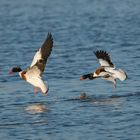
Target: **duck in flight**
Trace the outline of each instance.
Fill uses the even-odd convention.
[[[18,72],[20,77],[24,80],[28,82],[29,83],[34,86],[34,92],[35,94],[38,88],[43,94],[44,95],[46,95],[49,89],[48,86],[47,87],[42,79],[42,76],[43,72],[44,72],[48,57],[50,56],[52,50],[53,44],[53,38],[51,34],[52,33],[48,33],[48,35],[46,39],[42,45],[39,49],[34,56],[33,60],[30,66],[28,67],[24,70],[23,70],[19,67],[14,67],[10,70],[10,74]]]
[[[114,88],[116,88],[116,79],[118,79],[122,81],[126,80],[127,79],[127,75],[126,74],[123,70],[119,69],[116,69],[116,68],[112,62],[109,54],[105,51],[101,50],[96,50],[98,51],[94,52],[95,55],[99,61],[100,65],[100,67],[99,67],[95,70],[96,71],[85,75],[82,75],[80,78],[80,80],[90,79],[91,80],[98,78],[101,78],[105,80],[110,81],[113,83]]]

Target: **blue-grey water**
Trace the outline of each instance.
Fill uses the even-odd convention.
[[[17,140],[21,139],[30,140],[140,140],[140,49],[140,0],[49,0],[1,0],[0,3],[0,140]],[[20,79],[18,75],[8,75],[8,71],[14,66],[21,66],[23,69],[30,65],[33,57],[36,51],[41,45],[45,39],[48,32],[52,33],[54,40],[54,47],[42,78],[49,83],[50,90],[47,96],[43,96],[40,92],[35,96],[33,91],[33,87],[24,81]],[[92,51],[103,49],[109,52],[114,63],[117,67],[126,71],[128,76],[127,80],[123,82],[118,81],[116,90],[111,84],[101,79],[90,81],[79,81],[81,75],[95,70],[99,65]],[[82,93],[86,93],[87,98],[83,100],[79,99]],[[41,107],[41,110],[32,110],[37,107]]]

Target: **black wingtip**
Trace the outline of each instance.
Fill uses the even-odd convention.
[[[102,55],[104,55],[110,57],[109,53],[107,51],[103,50],[97,50],[93,52],[95,53],[94,54],[98,57],[102,57]]]
[[[51,32],[48,32],[47,39],[47,40],[51,40],[53,43],[53,38]]]
[[[107,61],[108,61],[108,62],[112,67],[113,65],[113,63],[111,61],[110,56],[108,52],[104,50],[98,50],[94,52],[94,53],[98,59],[103,59]]]
[[[51,32],[48,32],[48,36],[52,35],[51,34]]]
[[[94,53],[98,59],[103,58],[104,59],[105,58],[110,59],[110,57],[109,53],[106,52],[108,51],[102,50],[96,50],[98,51],[94,51]]]
[[[52,38],[52,36],[51,32],[48,32],[47,38]]]

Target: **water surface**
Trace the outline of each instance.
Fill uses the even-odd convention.
[[[22,1],[16,0],[3,0],[0,4],[0,90],[0,139],[7,140],[31,139],[36,140],[42,139],[46,140],[92,140],[90,139],[99,140],[139,140],[140,136],[140,79],[139,81],[140,73],[139,71],[140,67],[140,1],[136,0],[132,1],[128,0],[123,1],[119,0],[99,0],[73,0],[69,1],[63,0],[55,0],[51,1],[45,0],[26,0]],[[54,47],[42,79],[49,81],[50,90],[46,97],[39,93],[35,97],[33,93],[33,87],[22,80],[17,75],[9,76],[7,71],[13,66],[20,65],[23,69],[29,66],[36,51],[45,39],[48,32],[52,33],[54,40]],[[111,54],[112,60],[117,67],[125,70],[128,75],[127,81],[122,82],[118,81],[115,91],[111,84],[100,79],[93,81],[80,81],[79,78],[81,75],[95,70],[98,65],[96,58],[92,52],[98,49],[102,49],[106,50]],[[87,98],[81,100],[80,95],[86,92]],[[42,108],[42,111],[32,109],[38,106]]]

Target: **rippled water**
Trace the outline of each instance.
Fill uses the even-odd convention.
[[[39,0],[26,0],[22,1],[18,0],[3,0],[0,4],[0,93],[0,139],[5,140],[17,140],[21,139],[44,140],[83,140],[87,139],[102,140],[140,140],[140,73],[139,71],[140,67],[140,0],[127,0],[123,1],[119,0],[73,0],[69,1],[63,0]],[[45,97],[39,92],[35,97],[33,93],[33,87],[22,80],[17,75],[9,76],[8,71],[12,66],[19,65],[24,69],[30,64],[34,54],[46,37],[48,32],[52,33],[54,40],[54,46],[53,51],[46,68],[43,79],[48,81],[50,87],[49,94]],[[81,75],[95,70],[98,64],[93,52],[98,49],[104,49],[111,53],[112,59],[116,66],[125,70],[129,77],[127,81],[122,82],[118,81],[117,89],[113,89],[111,84],[100,79],[93,81],[80,81],[79,78]],[[80,95],[84,93],[88,96],[84,99],[80,99]]]

